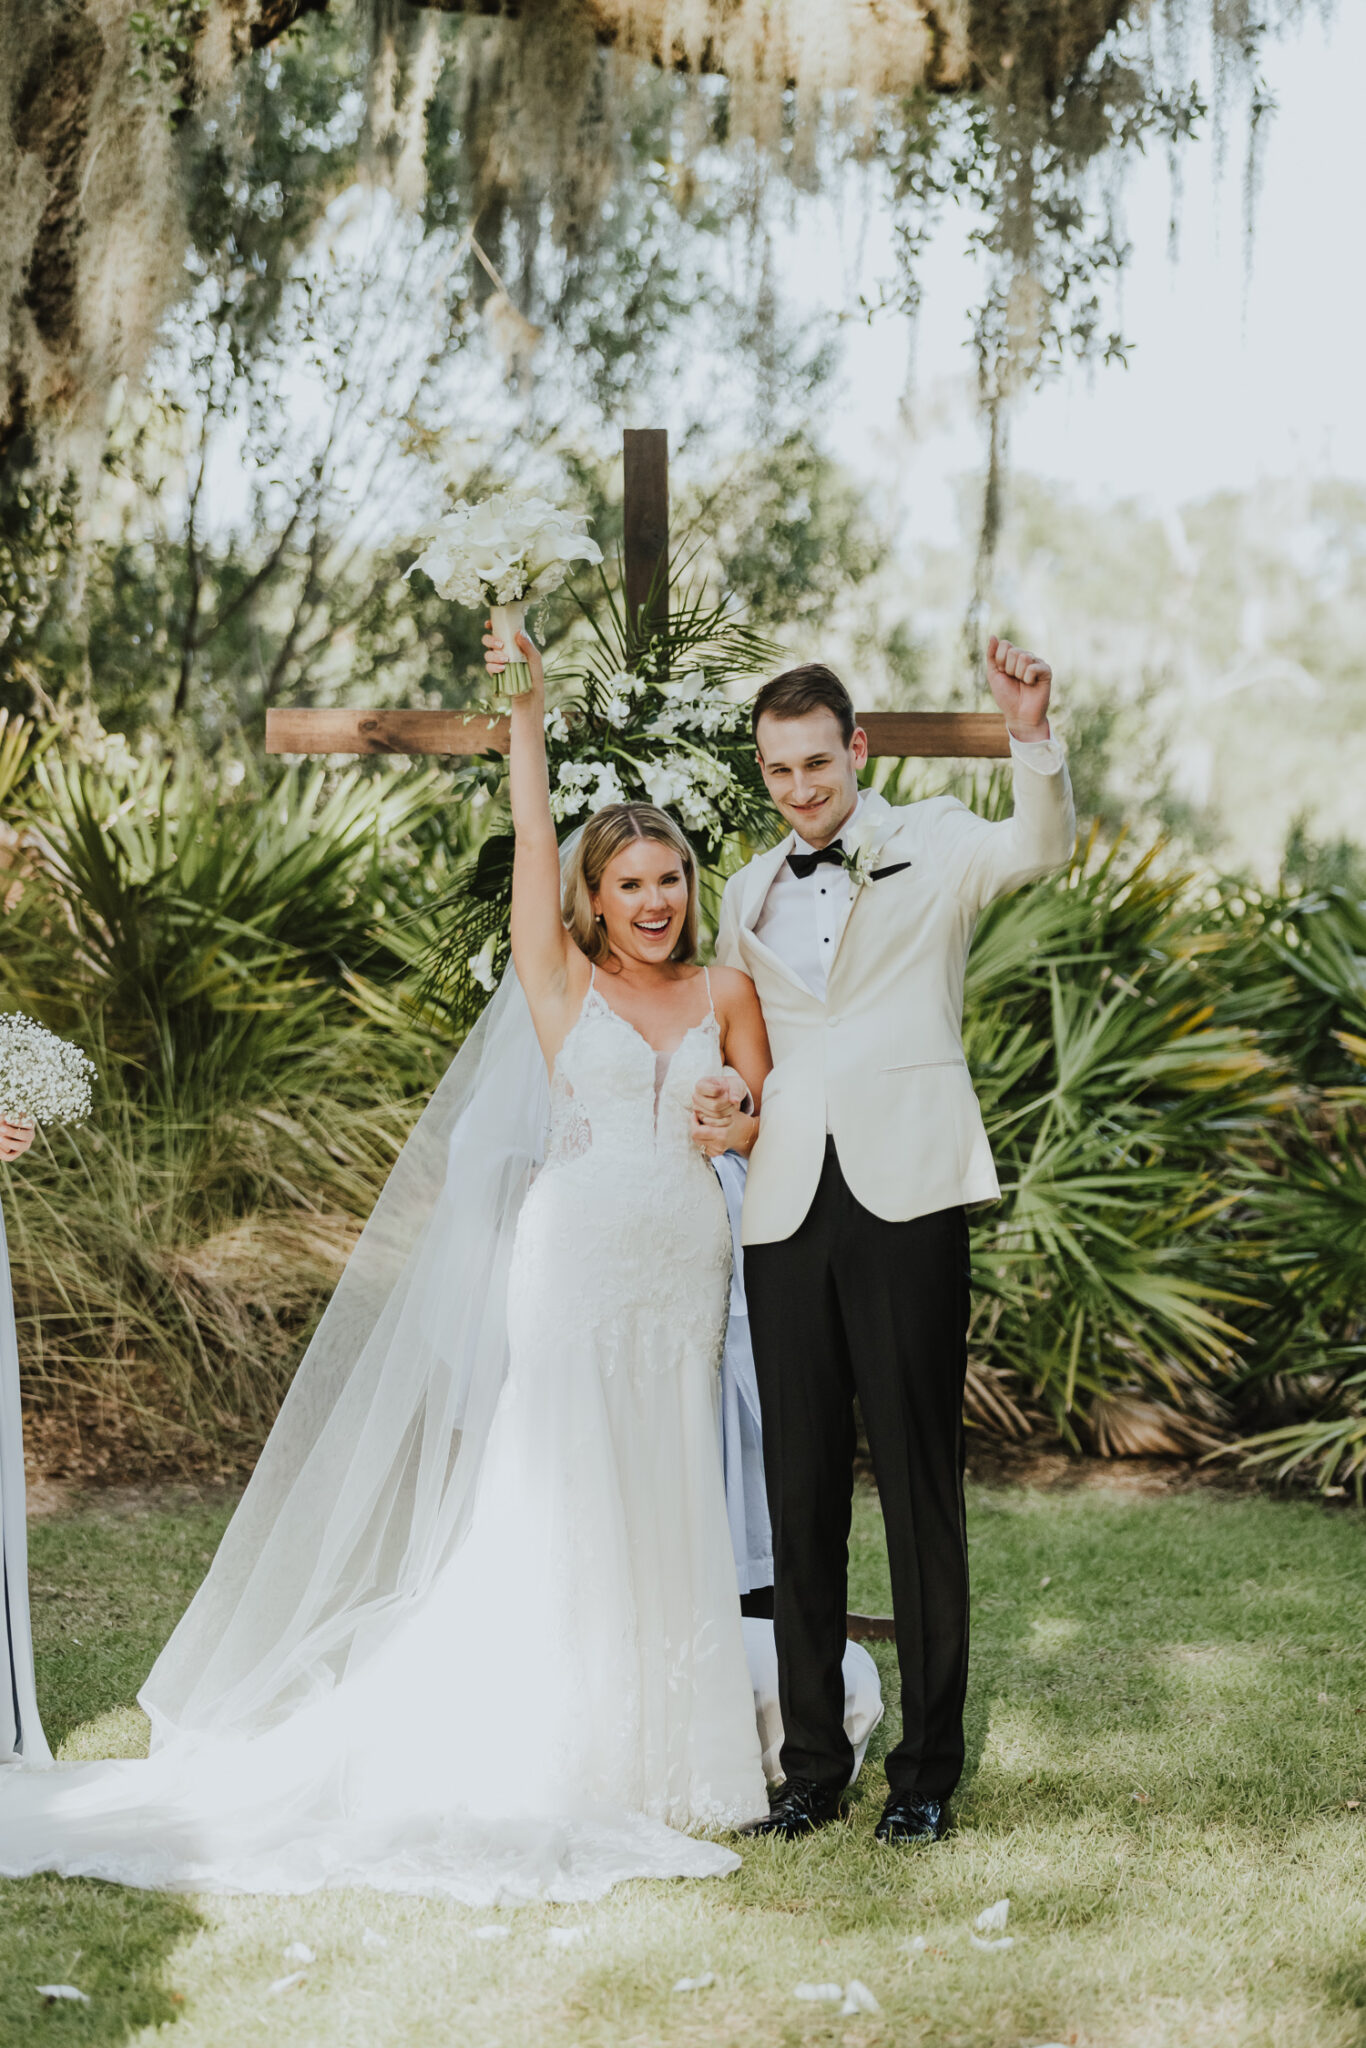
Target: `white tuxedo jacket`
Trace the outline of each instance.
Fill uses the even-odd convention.
[[[827,1129],[832,1134],[845,1180],[855,1197],[879,1218],[898,1220],[999,1197],[998,1179],[962,1047],[961,1018],[966,962],[978,914],[991,899],[1064,864],[1074,847],[1075,815],[1066,766],[1047,774],[1014,759],[1014,816],[994,824],[947,795],[895,809],[873,793],[864,804],[888,830],[873,864],[877,870],[910,864],[854,889],[847,919],[838,936],[823,1000],[758,937],[754,929],[775,874],[797,842],[794,834],[731,877],[724,894],[715,957],[750,974],[759,992],[775,1064],[763,1093],[760,1132],[749,1164],[742,1237],[748,1245],[784,1239],[799,1228],[821,1175]]]

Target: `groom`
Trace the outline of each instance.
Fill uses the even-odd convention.
[[[752,707],[756,745],[767,789],[792,832],[727,883],[716,955],[756,981],[774,1056],[744,1202],[745,1279],[759,1387],[775,1562],[775,1607],[784,1782],[759,1830],[793,1838],[835,1818],[852,1770],[842,1675],[857,1395],[872,1454],[887,1536],[902,1690],[902,1738],[885,1760],[890,1793],[876,1835],[889,1844],[938,1840],[963,1765],[968,1602],[961,1415],[970,1288],[966,1205],[998,1198],[999,1186],[960,1040],[964,970],[977,916],[991,899],[1066,862],[1076,830],[1066,763],[1047,721],[1052,671],[1040,658],[993,637],[988,648],[988,682],[1010,730],[1015,802],[1011,819],[989,824],[949,795],[895,809],[857,785],[868,747],[843,684],[820,665],[797,667],[766,684]],[[698,1115],[715,1110],[699,1090]]]

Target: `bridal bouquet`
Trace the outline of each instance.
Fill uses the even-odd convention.
[[[19,1013],[0,1014],[0,1118],[49,1126],[82,1122],[91,1112],[91,1084],[97,1076],[93,1063],[78,1047],[63,1040],[32,1019]]]
[[[509,657],[498,688],[506,698],[522,694],[530,687],[529,669],[516,648],[516,634],[524,629],[528,604],[561,586],[572,562],[601,563],[601,550],[588,534],[584,520],[533,494],[507,489],[473,506],[463,499],[429,531],[423,552],[411,566],[429,575],[439,595],[474,608],[489,608],[494,634],[502,640]]]

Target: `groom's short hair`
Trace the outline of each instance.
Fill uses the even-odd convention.
[[[796,718],[821,709],[829,710],[837,719],[845,747],[850,744],[857,723],[853,703],[846,688],[832,670],[820,664],[805,664],[785,671],[765,684],[759,691],[752,705],[752,730],[756,738],[760,718],[765,714],[784,719]]]

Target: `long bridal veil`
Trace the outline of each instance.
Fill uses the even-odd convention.
[[[40,1720],[35,1691],[33,1651],[29,1611],[25,1479],[18,1352],[13,1310],[4,1219],[0,1212],[0,1627],[5,1655],[0,1662],[0,1763],[20,1759],[28,1766],[52,1762]]]
[[[353,1660],[366,1657],[429,1587],[463,1534],[507,1361],[507,1278],[516,1220],[545,1141],[548,1079],[523,992],[511,968],[454,1059],[402,1151],[313,1337],[239,1507],[200,1589],[138,1695],[150,1718],[154,1750],[178,1734],[246,1734],[267,1728],[332,1688]]]

